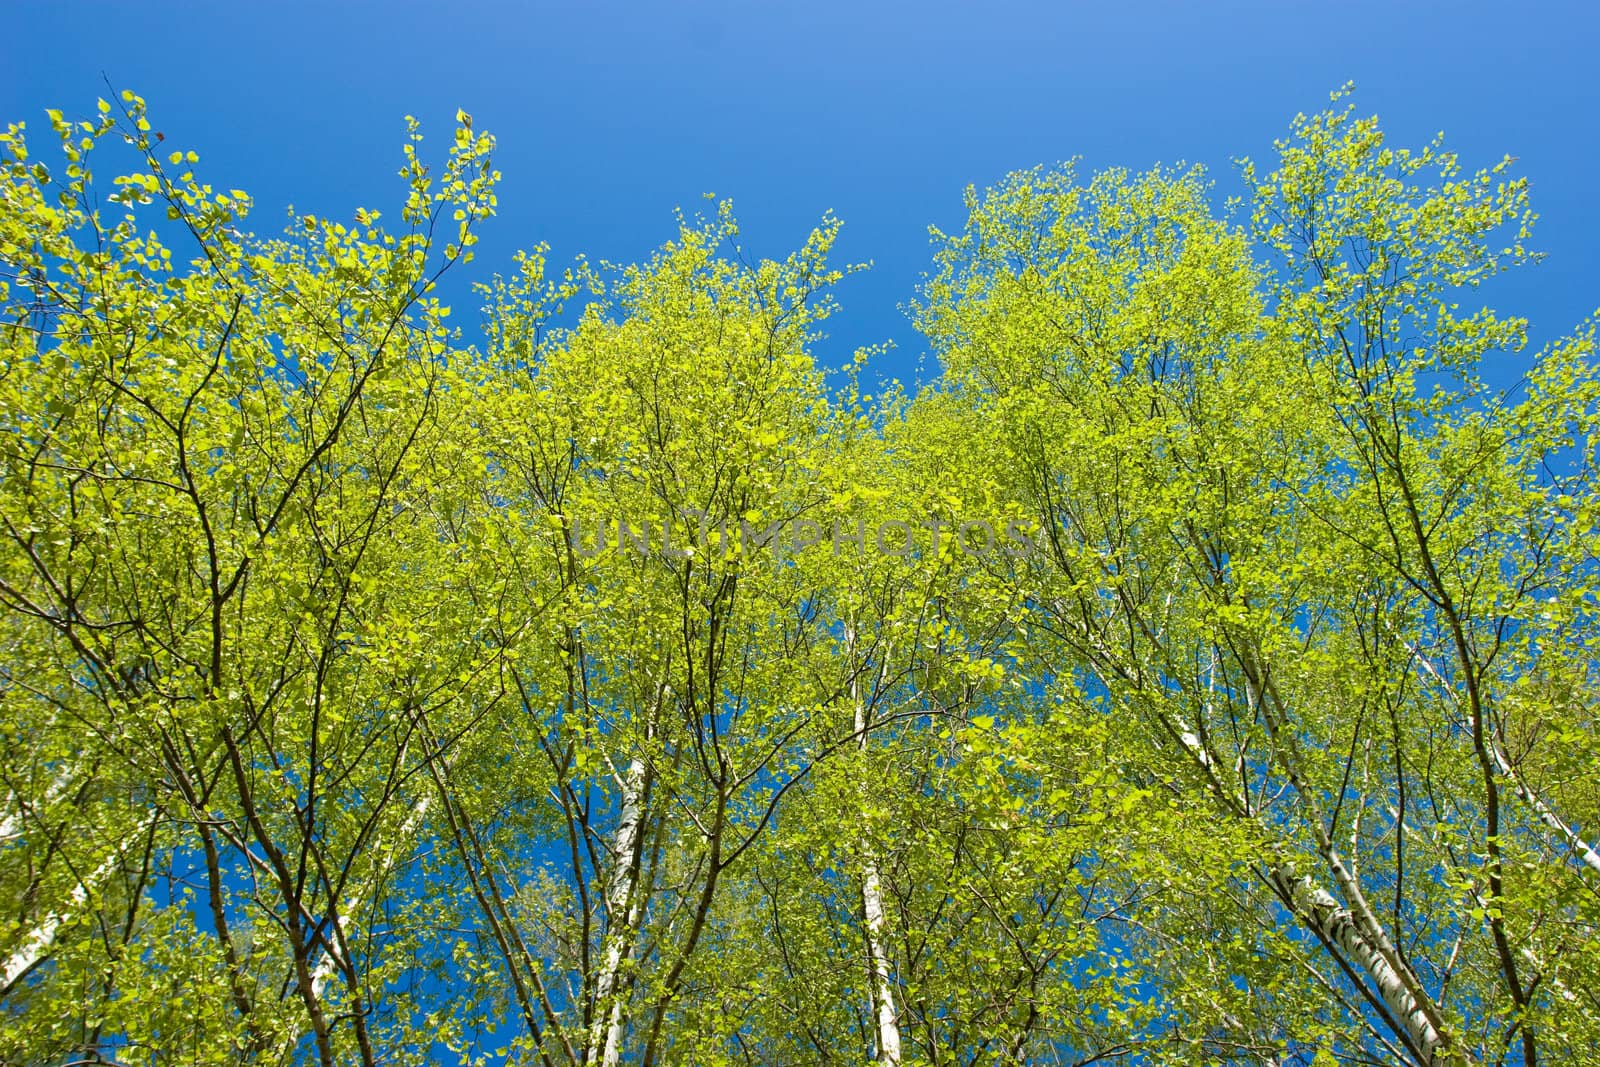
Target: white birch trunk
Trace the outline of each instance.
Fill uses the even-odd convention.
[[[1491,754],[1499,770],[1512,784],[1517,795],[1532,808],[1542,821],[1560,836],[1577,859],[1595,873],[1600,875],[1600,854],[1588,844],[1522,781],[1497,744],[1491,746]]]
[[[1340,907],[1331,896],[1305,879],[1305,886],[1321,893],[1359,938],[1359,943],[1382,967],[1378,971],[1363,958],[1360,965],[1379,983],[1384,1001],[1397,1010],[1386,981],[1397,983],[1409,1006],[1401,1022],[1428,1062],[1433,1060],[1433,1049],[1444,1043],[1442,1015],[1423,989],[1420,981],[1403,960],[1325,828],[1332,823],[1326,818],[1316,792],[1308,788],[1300,772],[1298,755],[1293,735],[1280,734],[1276,715],[1254,676],[1247,671],[1245,692],[1250,707],[1260,713],[1274,741],[1283,746],[1277,760],[1309,815],[1309,824],[1337,887],[1350,907]],[[1431,1035],[1431,1044],[1424,1048],[1419,1035]],[[1418,1018],[1425,1026],[1417,1027]]]
[[[1517,795],[1535,811],[1539,818],[1566,842],[1574,855],[1591,870],[1600,875],[1600,854],[1588,844],[1524,783],[1510,763],[1497,742],[1491,740],[1490,753],[1497,769],[1511,782]],[[1459,699],[1447,679],[1411,644],[1400,637],[1401,643],[1429,675],[1433,677],[1453,700]]]
[[[624,1028],[624,1004],[617,992],[623,964],[631,952],[631,932],[638,919],[639,906],[633,888],[635,864],[641,833],[641,807],[646,767],[642,757],[632,759],[621,778],[622,796],[621,816],[612,843],[612,869],[606,895],[608,920],[602,969],[596,983],[597,1014],[591,1026],[589,1062],[614,1067],[619,1065]]]
[[[392,848],[374,878],[386,877],[391,870],[399,854],[398,848],[416,831],[431,804],[432,794],[424,793],[414,806],[411,813],[399,829]],[[319,1000],[323,989],[342,961],[331,951],[323,955],[312,972],[311,985],[313,993]],[[352,915],[361,907],[364,894],[359,887],[349,895],[341,912],[344,917]],[[284,1038],[278,1049],[279,1057],[286,1056],[302,1035],[291,1030]]]
[[[1353,963],[1373,981],[1383,1001],[1405,1029],[1411,1041],[1426,1062],[1431,1063],[1442,1040],[1423,1008],[1411,993],[1402,977],[1390,964],[1381,950],[1363,931],[1349,909],[1343,907],[1325,890],[1315,885],[1308,876],[1298,876],[1291,864],[1271,868],[1268,875],[1285,898],[1292,901],[1294,908],[1330,942],[1342,948]]]
[[[899,1066],[901,1060],[901,1044],[888,960],[883,947],[885,916],[878,872],[875,863],[869,855],[864,861],[863,896],[864,925],[873,990],[879,1064]]]
[[[879,871],[870,847],[862,846],[862,899],[864,938],[866,945],[878,1050],[877,1061],[887,1067],[898,1067],[903,1057],[888,956],[883,942],[886,919]],[[854,671],[855,636],[853,630],[846,633],[848,663],[852,670],[851,693],[854,710],[854,726],[860,749],[866,751],[868,738],[867,708],[860,692],[858,673]]]
[[[413,807],[405,822],[400,826],[378,871],[373,873],[368,886],[389,875],[407,839],[414,835],[426,815],[432,798],[432,794],[424,793]],[[328,951],[318,963],[312,974],[312,991],[319,996],[328,979],[343,962],[334,951]],[[364,886],[359,886],[347,897],[340,914],[347,919],[360,909],[364,901]]]
[[[8,843],[21,835],[25,812],[27,805],[21,796],[13,795],[8,797],[4,813],[0,815],[0,844]],[[42,800],[36,805],[36,809],[43,809],[51,806],[64,795],[76,780],[70,771],[63,771],[54,779]]]
[[[122,864],[126,847],[149,829],[156,819],[155,813],[150,812],[127,835],[110,856],[76,885],[61,906],[47,913],[0,968],[0,996],[6,995],[47,956],[62,925],[71,920],[89,903],[90,899]]]
[[[1521,958],[1530,965],[1535,976],[1547,978],[1551,985],[1564,1000],[1570,1003],[1577,1003],[1578,997],[1561,980],[1548,972],[1539,958],[1529,946],[1524,945],[1518,951]],[[1386,808],[1401,832],[1425,846],[1429,843],[1425,835],[1407,824],[1401,819],[1399,811],[1391,805]],[[1488,904],[1484,897],[1474,890],[1472,894],[1475,902],[1480,909],[1488,911]],[[1453,953],[1450,965],[1454,963]]]

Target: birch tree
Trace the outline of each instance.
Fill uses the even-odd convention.
[[[728,1042],[705,999],[723,986],[702,947],[720,938],[721,897],[790,787],[851,737],[822,730],[818,708],[843,704],[845,693],[820,691],[798,666],[830,621],[817,611],[817,574],[791,565],[788,523],[815,507],[828,404],[806,347],[839,272],[825,263],[838,224],[828,219],[787,259],[746,265],[736,257],[737,224],[725,203],[710,220],[681,220],[679,236],[643,265],[575,275],[550,291],[531,257],[522,276],[489,287],[492,345],[479,409],[490,456],[483,493],[494,502],[484,543],[502,546],[507,572],[500,584],[525,596],[503,610],[507,687],[518,696],[517,720],[477,742],[471,763],[509,766],[531,786],[526,795],[476,789],[455,772],[436,774],[460,867],[473,890],[496,968],[515,990],[521,1047],[544,1061],[604,1064],[700,1059]],[[570,330],[544,332],[537,311],[575,285],[597,296]]]
[[[444,309],[429,293],[440,273],[470,255],[474,224],[493,209],[492,141],[463,122],[437,181],[407,143],[400,233],[384,235],[373,211],[359,211],[353,226],[303,216],[278,240],[241,233],[251,203],[243,192],[219,193],[196,176],[194,153],[161,151],[140,99],[128,92],[85,122],[49,114],[59,162],[34,158],[19,124],[5,134],[3,259],[6,265],[0,589],[12,640],[5,689],[10,750],[30,753],[11,788],[24,798],[6,868],[22,878],[6,949],[6,1015],[3,1056],[86,1058],[148,1048],[205,1062],[250,1062],[300,1048],[312,1062],[376,1062],[382,1029],[414,1022],[382,1002],[403,958],[380,958],[381,935],[366,918],[409,857],[421,802],[410,786],[424,765],[402,711],[452,696],[473,681],[477,645],[453,617],[437,533],[418,506],[424,485],[450,476],[444,394],[452,371]],[[89,164],[120,148],[128,166],[102,202]],[[441,222],[456,234],[448,249],[434,245]]]
[[[1148,754],[1240,826],[1254,851],[1215,856],[1325,1001],[1318,1014],[1268,1021],[1286,1054],[1309,1048],[1328,1024],[1364,1028],[1344,1052],[1429,1063],[1497,1059],[1505,1042],[1536,1063],[1541,1017],[1554,1013],[1553,1041],[1591,1025],[1544,978],[1572,945],[1533,946],[1542,928],[1591,923],[1582,847],[1532,803],[1512,814],[1517,788],[1492,746],[1511,726],[1512,699],[1491,712],[1486,692],[1524,690],[1560,662],[1561,684],[1587,690],[1587,661],[1564,655],[1558,604],[1588,603],[1591,536],[1586,503],[1593,396],[1588,329],[1533,361],[1521,399],[1493,395],[1473,373],[1482,358],[1520,348],[1520,321],[1458,311],[1450,299],[1524,256],[1526,188],[1499,169],[1464,177],[1440,146],[1415,154],[1385,148],[1375,123],[1337,112],[1298,121],[1272,176],[1261,179],[1251,231],[1213,217],[1198,173],[1106,174],[1080,186],[1069,170],[1025,172],[971,203],[967,229],[946,241],[921,317],[963,388],[992,411],[1019,497],[1037,511],[1050,548],[1029,589],[1046,621],[1042,655],[1092,670],[1099,690],[1091,706],[1138,721]],[[1284,254],[1285,273],[1266,263],[1271,250]]]
[[[1596,376],[1592,323],[1530,354],[1527,324],[1484,303],[1498,273],[1532,260],[1529,189],[1510,162],[1468,173],[1440,141],[1406,152],[1348,108],[1297,119],[1269,165],[1241,167],[1248,203],[1220,210],[1201,171],[1030,169],[967,197],[965,225],[935,238],[935,267],[912,311],[942,370],[916,393],[871,384],[872,348],[832,376],[813,356],[842,278],[832,215],[783,258],[752,256],[729,204],[687,217],[641,262],[551,268],[540,245],[474,289],[482,324],[461,331],[444,299],[497,203],[492,141],[464,114],[432,167],[409,122],[393,212],[362,208],[343,221],[292,213],[281,235],[257,237],[248,194],[214,188],[127,92],[80,119],[11,125],[0,139],[0,1053],[4,1063],[390,1064],[1161,1064],[1584,1063],[1600,1036],[1600,792],[1595,784]]]

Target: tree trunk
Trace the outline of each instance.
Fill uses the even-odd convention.
[[[388,876],[400,855],[400,850],[416,831],[425,817],[431,801],[431,794],[424,794],[414,805],[411,812],[392,840],[387,855],[381,863],[379,869],[369,876],[373,883]],[[330,951],[324,955],[313,970],[312,981],[313,993],[319,995],[327,981],[343,962],[336,953]],[[342,921],[346,921],[362,907],[365,887],[358,885],[348,896],[341,910]]]
[[[622,969],[632,950],[632,932],[639,918],[639,896],[634,891],[641,842],[642,804],[646,784],[647,770],[644,759],[637,757],[631,760],[620,781],[622,789],[621,816],[612,843],[612,870],[606,894],[608,920],[602,969],[596,983],[596,1013],[591,1029],[587,1062],[616,1067],[620,1062],[624,1025],[624,999],[618,992]]]
[[[0,815],[0,843],[8,843],[22,835],[28,804],[21,794],[8,795],[3,811]],[[47,809],[55,804],[77,781],[70,770],[61,773],[53,780],[43,799],[35,806],[35,810]]]
[[[1277,889],[1312,926],[1331,943],[1343,949],[1351,960],[1373,980],[1383,1001],[1405,1029],[1410,1042],[1426,1063],[1435,1063],[1435,1053],[1441,1043],[1441,1037],[1399,974],[1390,966],[1384,954],[1362,931],[1349,909],[1343,907],[1325,890],[1315,885],[1309,876],[1298,876],[1292,865],[1273,866],[1268,874]]]
[[[883,932],[885,916],[876,862],[868,855],[865,860],[862,892],[865,936],[872,984],[878,1043],[878,1063],[898,1067],[901,1061],[900,1037],[887,957],[883,945]]]
[[[889,961],[884,942],[886,918],[878,866],[870,845],[864,843],[862,849],[862,900],[863,926],[877,1042],[877,1062],[888,1067],[897,1067],[901,1062],[901,1039],[894,1000]],[[854,710],[854,727],[860,749],[864,752],[868,746],[868,710],[860,692],[859,673],[855,668],[855,633],[850,629],[846,635],[848,666],[851,670],[851,693]]]
[[[1499,771],[1510,780],[1518,796],[1533,809],[1542,821],[1559,835],[1577,859],[1595,873],[1600,875],[1600,854],[1588,844],[1522,781],[1496,743],[1491,748],[1491,753]]]
[[[92,871],[73,888],[63,906],[46,914],[0,968],[0,996],[5,996],[47,956],[62,925],[74,918],[122,864],[124,846],[148,831],[157,816],[152,812],[145,817],[103,863]]]

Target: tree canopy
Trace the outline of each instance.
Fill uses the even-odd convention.
[[[1201,170],[1033,168],[966,195],[965,225],[942,234],[911,312],[942,373],[915,393],[872,379],[872,349],[834,370],[812,358],[840,279],[832,215],[783,260],[749,258],[730,204],[690,217],[645,261],[551,269],[541,245],[474,287],[482,324],[463,328],[440,297],[496,209],[495,141],[465,114],[432,164],[411,121],[392,209],[292,218],[279,235],[254,234],[249,194],[205,183],[196,153],[166,145],[131,91],[84,118],[9,125],[0,147],[0,1063],[30,1064],[988,1065],[993,1064],[1580,1064],[1600,1045],[1600,741],[1596,734],[1600,390],[1592,321],[1533,353],[1526,321],[1485,304],[1495,276],[1535,260],[1528,184],[1509,161],[1468,172],[1442,141],[1399,149],[1346,102],[1295,122],[1269,162],[1241,164],[1244,200],[1220,205]]]

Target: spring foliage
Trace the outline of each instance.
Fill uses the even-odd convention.
[[[492,139],[462,113],[444,158],[429,166],[411,122],[393,209],[254,234],[247,193],[213,189],[127,92],[90,116],[0,134],[0,960],[0,1062],[22,1064],[1075,1064],[1583,1063],[1600,1041],[1600,744],[1595,733],[1599,394],[1592,323],[1530,354],[1524,321],[1483,303],[1493,276],[1534,259],[1527,183],[1506,162],[1469,174],[1440,141],[1407,152],[1347,106],[1296,120],[1268,166],[1242,165],[1247,201],[1219,209],[1201,172],[1028,170],[968,196],[966,225],[945,235],[912,312],[943,373],[915,395],[866,386],[867,351],[831,381],[810,353],[832,306],[834,217],[786,259],[749,262],[726,202],[634,265],[548,270],[542,247],[477,287],[483,327],[471,344],[438,296],[444,275],[462,272],[497,201]]]

